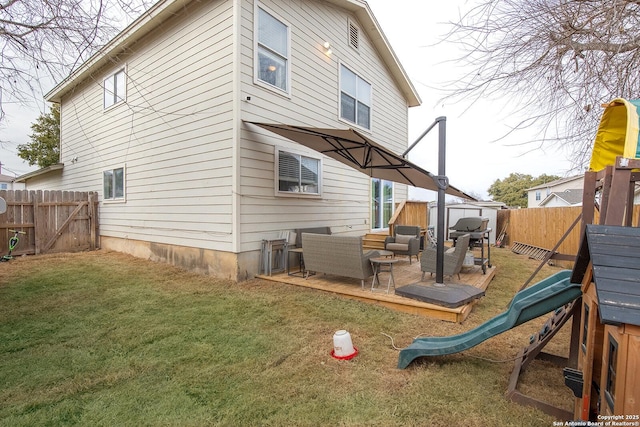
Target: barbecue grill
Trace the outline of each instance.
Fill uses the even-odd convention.
[[[482,267],[483,273],[486,273],[486,266],[491,267],[490,258],[489,234],[491,230],[488,226],[489,219],[482,217],[465,217],[460,219],[451,227],[449,227],[449,238],[453,240],[453,245],[455,246],[457,238],[465,234],[470,234],[469,248],[476,247],[481,248],[481,258],[474,258],[474,264]],[[484,258],[484,240],[487,239],[487,259]]]

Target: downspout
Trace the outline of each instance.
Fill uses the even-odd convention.
[[[232,75],[233,99],[232,103],[233,107],[232,116],[232,192],[232,212],[231,239],[232,253],[239,258],[241,245],[240,238],[241,225],[240,222],[241,207],[240,190],[240,180],[241,126],[241,113],[240,80],[241,48],[241,13],[242,9],[241,4],[242,0],[233,0],[233,56]],[[236,262],[236,281],[240,277],[239,262]]]

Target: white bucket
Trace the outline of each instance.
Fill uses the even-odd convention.
[[[463,267],[473,267],[475,263],[475,259],[473,254],[471,251],[467,251],[463,263]]]
[[[337,330],[333,336],[334,349],[332,353],[334,357],[339,358],[346,358],[354,356],[357,353],[352,343],[351,337],[349,333],[345,330]]]

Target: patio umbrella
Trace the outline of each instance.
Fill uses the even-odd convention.
[[[475,198],[452,186],[447,183],[438,183],[436,176],[387,149],[354,129],[333,129],[306,127],[282,124],[274,124],[254,122],[248,122],[282,136],[328,156],[360,171],[371,177],[405,184],[438,192],[443,186],[447,194],[475,201]]]

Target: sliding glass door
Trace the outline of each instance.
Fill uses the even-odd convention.
[[[394,211],[393,182],[374,178],[371,179],[371,228],[374,230],[382,230],[388,228],[388,223]]]

